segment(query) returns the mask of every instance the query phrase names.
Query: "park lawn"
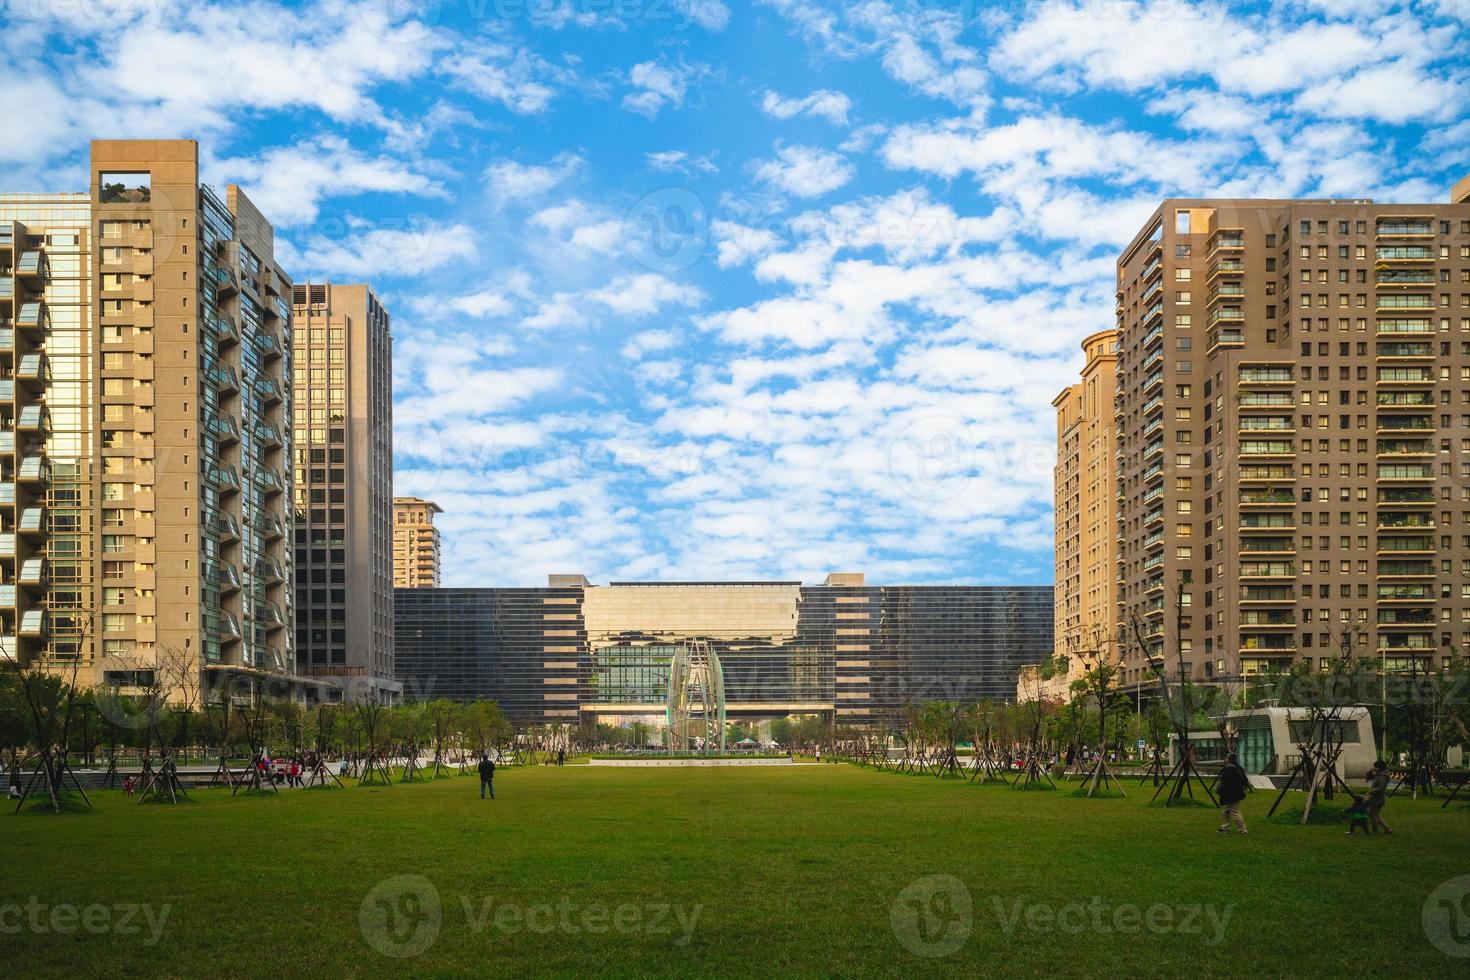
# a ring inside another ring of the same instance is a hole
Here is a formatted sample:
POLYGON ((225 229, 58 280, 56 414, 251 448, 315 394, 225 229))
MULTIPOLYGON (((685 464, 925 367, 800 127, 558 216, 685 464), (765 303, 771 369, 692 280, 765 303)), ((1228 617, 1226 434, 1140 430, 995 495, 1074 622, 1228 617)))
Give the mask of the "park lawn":
POLYGON ((1216 835, 1213 810, 1149 806, 1147 791, 1130 780, 1127 799, 1092 800, 831 764, 720 769, 638 769, 586 766, 499 770, 496 801, 480 801, 476 779, 464 776, 428 783, 232 797, 227 790, 200 790, 178 807, 130 803, 118 792, 93 793, 94 812, 5 814, 0 855, 0 942, 8 968, 29 976, 554 975, 934 974, 984 970, 1021 975, 1257 976, 1450 975, 1462 968, 1426 940, 1420 912, 1435 885, 1470 870, 1470 808, 1395 798, 1384 813, 1396 835, 1347 839, 1341 825, 1295 826, 1263 819, 1273 797, 1258 791, 1244 805, 1252 836, 1216 835), (40 906, 147 903, 156 917, 169 907, 156 945, 141 913, 136 933, 11 931, 29 903, 40 906), (1189 907, 1211 906, 1183 928, 1118 933, 1115 916, 1161 904, 1183 921, 1189 907), (428 948, 410 959, 384 955, 433 936, 425 906, 404 895, 402 875, 424 876, 440 898, 439 930, 428 948), (394 934, 360 926, 363 905, 395 911, 394 934), (970 894, 970 931, 965 935, 946 880, 956 878, 970 894), (1035 905, 1064 912, 1065 927, 1050 926, 1035 905), (947 938, 960 946, 946 956, 930 957, 947 938), (932 910, 916 934, 913 908, 932 910), (1222 938, 1214 926, 1229 909, 1222 938))

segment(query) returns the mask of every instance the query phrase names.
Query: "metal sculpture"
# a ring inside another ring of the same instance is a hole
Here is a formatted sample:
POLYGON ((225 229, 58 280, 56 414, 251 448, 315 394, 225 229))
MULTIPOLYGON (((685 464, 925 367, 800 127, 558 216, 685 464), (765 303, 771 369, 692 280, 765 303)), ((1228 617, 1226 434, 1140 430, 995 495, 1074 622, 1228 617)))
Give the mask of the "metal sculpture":
POLYGON ((671 660, 666 716, 671 749, 678 751, 700 750, 706 753, 724 754, 726 703, 722 668, 718 656, 707 641, 700 639, 685 640, 677 646, 671 660))

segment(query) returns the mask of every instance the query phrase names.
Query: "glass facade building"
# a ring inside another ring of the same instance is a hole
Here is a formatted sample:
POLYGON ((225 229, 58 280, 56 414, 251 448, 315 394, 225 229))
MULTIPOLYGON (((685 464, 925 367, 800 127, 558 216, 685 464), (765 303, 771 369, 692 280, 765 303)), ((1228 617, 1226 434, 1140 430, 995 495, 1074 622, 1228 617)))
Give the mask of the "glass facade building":
POLYGON ((843 724, 897 717, 911 703, 1013 698, 1018 670, 1051 650, 1052 587, 867 586, 860 575, 834 575, 817 587, 793 582, 619 583, 596 587, 580 576, 554 576, 546 589, 398 589, 395 610, 397 667, 405 698, 495 699, 510 717, 520 722, 572 722, 664 713, 671 659, 682 644, 706 641, 723 666, 727 710, 731 718, 823 713, 843 724))

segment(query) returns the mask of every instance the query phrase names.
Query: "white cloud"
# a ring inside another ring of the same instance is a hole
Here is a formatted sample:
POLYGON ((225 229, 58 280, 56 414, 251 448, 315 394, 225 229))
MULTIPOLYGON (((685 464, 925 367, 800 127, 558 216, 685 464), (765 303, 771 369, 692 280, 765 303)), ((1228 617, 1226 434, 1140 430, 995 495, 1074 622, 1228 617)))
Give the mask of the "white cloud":
POLYGON ((493 199, 499 204, 537 197, 566 181, 583 166, 582 157, 571 153, 560 153, 546 166, 521 164, 511 160, 497 160, 486 169, 485 176, 493 199))
POLYGON ((712 174, 720 172, 718 166, 714 163, 712 155, 693 155, 681 150, 646 153, 645 158, 650 168, 663 172, 689 173, 700 172, 712 174))
POLYGON ((822 195, 837 189, 849 182, 855 174, 853 167, 841 155, 815 147, 797 145, 777 146, 775 159, 758 162, 755 171, 756 179, 780 191, 800 197, 813 197, 822 195))
POLYGON ((800 115, 824 118, 836 125, 847 126, 851 100, 844 93, 828 90, 818 90, 803 98, 784 98, 769 89, 764 95, 761 105, 762 111, 773 118, 785 120, 800 115))
POLYGON ((344 238, 332 238, 317 234, 309 235, 299 244, 288 238, 276 238, 276 259, 299 276, 313 274, 356 279, 371 279, 387 275, 416 275, 436 269, 456 260, 473 260, 478 257, 473 231, 467 225, 421 222, 404 229, 352 224, 344 238))
POLYGON ((622 99, 623 108, 652 119, 666 106, 679 107, 683 105, 690 83, 707 71, 706 66, 680 63, 647 61, 635 64, 628 74, 628 83, 633 90, 622 99))
POLYGON ((730 15, 728 7, 720 0, 672 0, 672 7, 689 21, 710 31, 723 31, 728 24, 730 15))
POLYGON ((677 283, 654 273, 618 277, 602 288, 588 293, 588 298, 605 306, 617 313, 625 315, 646 315, 656 312, 665 305, 674 304, 695 307, 703 298, 702 292, 691 285, 677 283))
POLYGON ((523 47, 498 44, 480 44, 470 51, 447 58, 438 66, 456 86, 490 101, 499 103, 512 112, 521 115, 536 115, 547 110, 560 89, 572 81, 571 73, 555 66, 523 47))
POLYGON ((402 160, 385 157, 370 157, 356 150, 340 137, 325 136, 286 147, 275 147, 248 157, 217 160, 205 168, 223 175, 229 182, 241 183, 252 200, 277 228, 316 221, 323 199, 372 192, 445 197, 445 190, 438 182, 406 165, 402 160))

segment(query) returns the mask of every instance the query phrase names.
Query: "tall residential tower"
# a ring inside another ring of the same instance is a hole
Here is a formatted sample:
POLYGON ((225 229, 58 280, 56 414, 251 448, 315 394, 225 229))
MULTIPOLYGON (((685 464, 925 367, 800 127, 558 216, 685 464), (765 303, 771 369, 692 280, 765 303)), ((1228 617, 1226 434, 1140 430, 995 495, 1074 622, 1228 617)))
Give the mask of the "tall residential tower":
POLYGON ((441 508, 433 502, 414 497, 395 497, 393 501, 394 517, 393 534, 394 587, 399 588, 437 588, 440 583, 440 533, 433 523, 434 514, 443 513, 441 508))
POLYGON ((198 677, 213 688, 236 681, 247 698, 268 680, 293 689, 290 623, 289 474, 284 465, 290 352, 289 282, 273 260, 273 229, 236 186, 222 197, 199 182, 197 143, 185 140, 98 140, 91 144, 90 193, 0 196, 0 558, 0 656, 67 669, 79 662, 79 683, 131 685, 171 665, 170 686, 198 677))
POLYGON ((303 675, 331 679, 340 693, 391 700, 402 687, 394 680, 392 514, 392 352, 389 314, 368 285, 298 284, 293 292, 295 417, 296 617, 297 666, 303 675))
POLYGON ((1199 680, 1256 672, 1300 658, 1318 662, 1339 653, 1345 634, 1357 653, 1382 657, 1390 670, 1442 661, 1453 646, 1470 647, 1470 187, 1463 181, 1449 204, 1382 204, 1367 200, 1167 200, 1150 218, 1118 261, 1117 465, 1117 610, 1122 623, 1139 622, 1144 649, 1133 648, 1124 674, 1127 685, 1149 680, 1148 662, 1182 649, 1189 674, 1199 680))
POLYGON ((1063 390, 1052 403, 1056 409, 1058 450, 1054 484, 1056 517, 1054 653, 1069 657, 1069 671, 1043 685, 1042 696, 1065 697, 1071 681, 1082 675, 1085 651, 1116 653, 1115 485, 1114 400, 1118 340, 1116 330, 1103 330, 1088 337, 1081 343, 1086 359, 1079 381, 1063 390))

